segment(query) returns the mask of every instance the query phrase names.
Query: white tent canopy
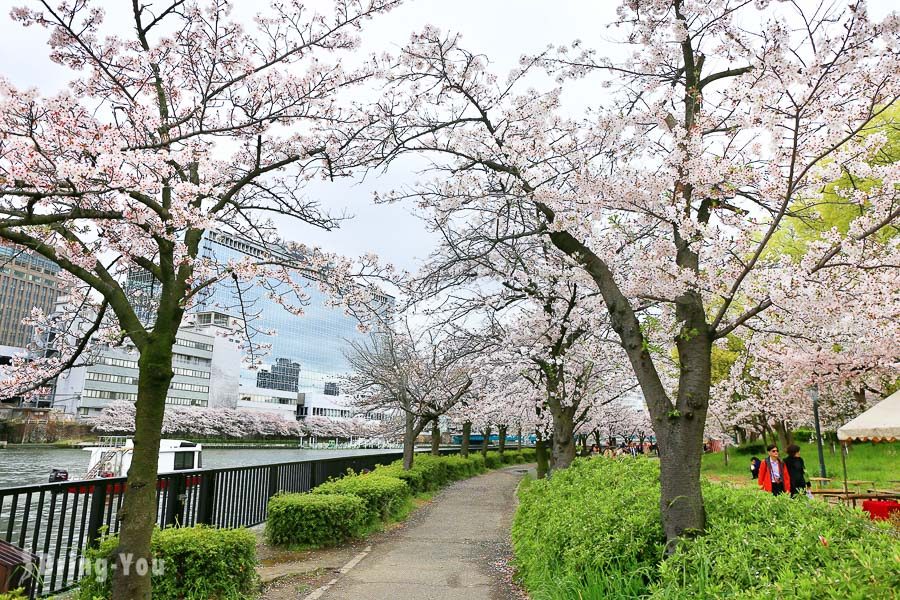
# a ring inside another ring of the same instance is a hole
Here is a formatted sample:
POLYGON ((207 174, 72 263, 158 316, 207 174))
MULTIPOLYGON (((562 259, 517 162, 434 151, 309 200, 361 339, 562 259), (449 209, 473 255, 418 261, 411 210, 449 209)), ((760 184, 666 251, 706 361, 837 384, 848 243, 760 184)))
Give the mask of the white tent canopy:
POLYGON ((900 391, 894 393, 844 425, 837 430, 837 436, 840 441, 858 440, 865 441, 892 441, 900 439, 900 391))

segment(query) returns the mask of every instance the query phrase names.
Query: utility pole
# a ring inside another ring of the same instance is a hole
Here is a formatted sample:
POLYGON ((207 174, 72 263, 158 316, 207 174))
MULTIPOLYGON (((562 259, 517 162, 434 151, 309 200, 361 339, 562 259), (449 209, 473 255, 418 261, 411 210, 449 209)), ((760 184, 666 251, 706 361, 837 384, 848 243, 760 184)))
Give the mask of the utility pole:
POLYGON ((818 387, 814 386, 810 390, 813 402, 813 409, 814 423, 819 464, 820 473, 820 477, 824 478, 826 477, 826 473, 823 450, 823 444, 820 425, 819 412, 819 394, 818 387))

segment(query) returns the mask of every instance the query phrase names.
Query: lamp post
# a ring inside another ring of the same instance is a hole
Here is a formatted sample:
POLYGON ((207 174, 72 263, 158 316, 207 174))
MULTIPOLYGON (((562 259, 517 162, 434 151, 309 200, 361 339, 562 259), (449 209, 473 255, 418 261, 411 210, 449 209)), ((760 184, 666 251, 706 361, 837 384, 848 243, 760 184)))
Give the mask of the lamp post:
POLYGON ((824 459, 822 439, 819 416, 819 403, 818 405, 819 396, 818 387, 817 386, 810 388, 810 394, 813 401, 813 411, 816 440, 820 472, 820 477, 825 478, 826 474, 824 459))

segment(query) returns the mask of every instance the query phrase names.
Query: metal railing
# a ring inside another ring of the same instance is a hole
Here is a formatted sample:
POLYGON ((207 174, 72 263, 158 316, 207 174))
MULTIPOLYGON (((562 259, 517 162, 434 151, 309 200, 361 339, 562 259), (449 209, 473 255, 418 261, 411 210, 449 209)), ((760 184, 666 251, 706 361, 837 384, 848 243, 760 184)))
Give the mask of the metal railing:
MULTIPOLYGON (((84 550, 106 531, 115 535, 119 530, 119 515, 124 497, 126 477, 70 481, 0 489, 0 538, 41 557, 40 573, 31 597, 52 594, 74 587, 82 575, 84 550)), ((218 527, 240 527, 258 525, 266 520, 268 499, 280 492, 306 492, 330 478, 344 475, 349 468, 358 471, 389 463, 399 458, 399 451, 223 469, 200 469, 158 475, 156 523, 161 527, 205 524, 218 527)), ((443 455, 457 450, 442 450, 443 455)))

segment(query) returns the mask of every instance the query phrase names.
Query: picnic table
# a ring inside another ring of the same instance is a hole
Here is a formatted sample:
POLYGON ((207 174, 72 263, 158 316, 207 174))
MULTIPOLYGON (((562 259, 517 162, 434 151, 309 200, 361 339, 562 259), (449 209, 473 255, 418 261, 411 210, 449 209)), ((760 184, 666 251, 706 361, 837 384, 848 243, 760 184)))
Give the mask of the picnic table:
POLYGON ((833 478, 821 477, 809 477, 809 481, 815 484, 817 489, 821 488, 823 483, 831 482, 833 478))
POLYGON ((857 488, 857 492, 859 492, 862 486, 867 484, 874 485, 875 483, 874 481, 864 480, 849 480, 846 482, 848 486, 853 486, 857 488))
POLYGON ((900 500, 900 494, 895 493, 877 492, 872 493, 856 493, 843 495, 842 498, 845 502, 849 501, 855 509, 858 501, 856 500, 861 500, 896 501, 900 500))

